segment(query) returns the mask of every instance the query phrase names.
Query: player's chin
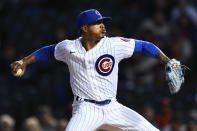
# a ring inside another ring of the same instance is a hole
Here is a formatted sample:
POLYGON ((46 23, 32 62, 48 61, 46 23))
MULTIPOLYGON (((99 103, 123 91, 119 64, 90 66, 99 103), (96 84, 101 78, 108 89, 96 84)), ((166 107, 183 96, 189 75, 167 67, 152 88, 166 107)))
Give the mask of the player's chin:
POLYGON ((102 35, 101 38, 104 38, 105 35, 102 35))
POLYGON ((106 33, 104 33, 104 32, 100 34, 100 37, 103 38, 104 37, 106 33))

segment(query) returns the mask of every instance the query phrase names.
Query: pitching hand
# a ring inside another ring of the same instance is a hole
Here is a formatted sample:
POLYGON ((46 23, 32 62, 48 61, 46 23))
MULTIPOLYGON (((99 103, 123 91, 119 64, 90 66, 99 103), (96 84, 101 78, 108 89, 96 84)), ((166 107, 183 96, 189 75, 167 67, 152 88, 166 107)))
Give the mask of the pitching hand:
POLYGON ((22 60, 18 60, 20 61, 16 61, 10 64, 10 66, 12 70, 12 74, 17 77, 22 77, 23 76, 26 69, 26 63, 22 60))

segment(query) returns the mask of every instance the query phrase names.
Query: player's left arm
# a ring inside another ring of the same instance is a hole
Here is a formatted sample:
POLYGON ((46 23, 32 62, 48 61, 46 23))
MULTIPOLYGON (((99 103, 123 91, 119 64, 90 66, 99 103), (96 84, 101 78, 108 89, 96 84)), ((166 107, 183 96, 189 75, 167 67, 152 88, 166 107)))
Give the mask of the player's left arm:
POLYGON ((160 50, 157 46, 150 42, 139 40, 135 40, 135 44, 134 53, 143 53, 151 57, 155 57, 159 59, 162 63, 166 64, 170 59, 160 50))
MULTIPOLYGON (((184 81, 184 75, 182 71, 184 68, 182 70, 182 66, 180 62, 181 61, 179 61, 175 59, 169 59, 158 47, 153 44, 149 42, 137 40, 135 40, 135 44, 134 53, 137 52, 141 52, 146 54, 152 57, 154 57, 158 58, 161 62, 165 64, 165 72, 171 94, 177 93, 180 89, 182 84, 184 81)), ((184 66, 185 68, 187 67, 185 66, 184 66)))

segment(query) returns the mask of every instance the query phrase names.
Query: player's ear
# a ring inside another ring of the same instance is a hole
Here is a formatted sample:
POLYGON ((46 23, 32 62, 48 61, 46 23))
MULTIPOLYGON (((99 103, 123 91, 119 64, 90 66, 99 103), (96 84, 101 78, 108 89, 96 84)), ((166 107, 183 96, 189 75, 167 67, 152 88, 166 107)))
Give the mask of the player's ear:
POLYGON ((85 25, 81 27, 81 29, 83 32, 87 32, 87 25, 85 25))

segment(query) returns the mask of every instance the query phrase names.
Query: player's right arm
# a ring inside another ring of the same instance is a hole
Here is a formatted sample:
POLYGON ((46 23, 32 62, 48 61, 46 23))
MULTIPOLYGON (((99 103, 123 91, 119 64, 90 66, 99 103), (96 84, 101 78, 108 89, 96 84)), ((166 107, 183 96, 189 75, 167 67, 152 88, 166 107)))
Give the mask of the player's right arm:
POLYGON ((143 53, 151 57, 155 57, 159 59, 162 63, 166 64, 170 59, 160 50, 157 46, 150 42, 139 40, 135 40, 135 44, 134 53, 143 53))
POLYGON ((19 77, 23 76, 26 69, 26 66, 36 62, 38 61, 49 60, 47 59, 52 59, 54 58, 54 54, 55 48, 57 44, 52 45, 43 47, 38 50, 37 50, 31 54, 21 59, 22 60, 14 61, 13 64, 12 62, 10 66, 12 70, 13 75, 19 77), (19 73, 16 72, 20 69, 22 69, 22 71, 23 72, 19 73))

